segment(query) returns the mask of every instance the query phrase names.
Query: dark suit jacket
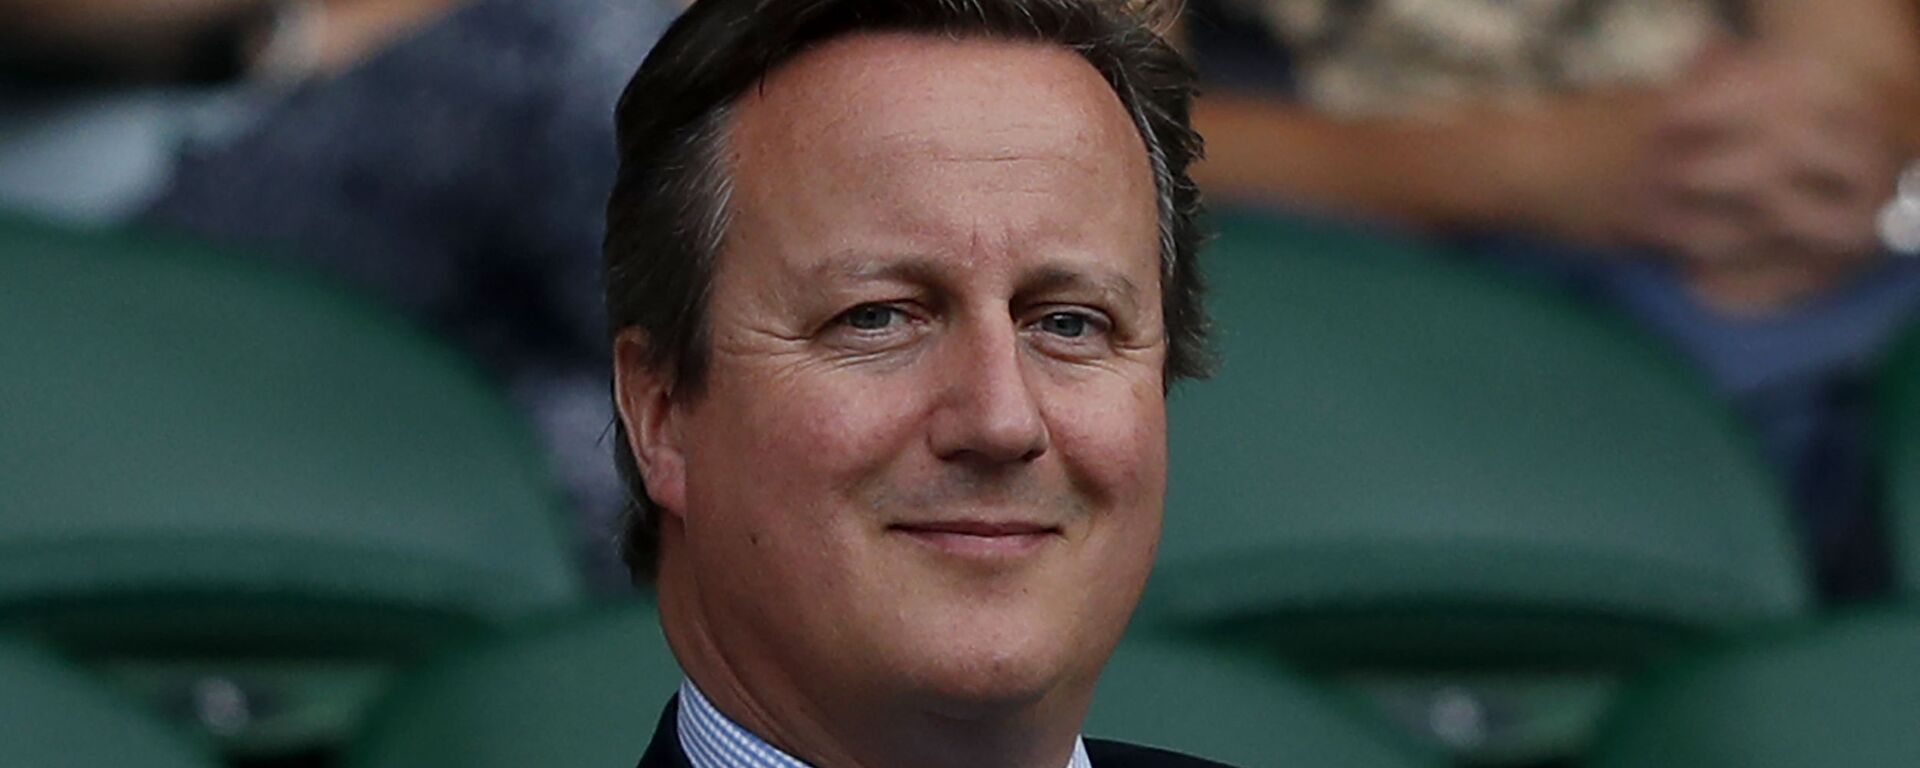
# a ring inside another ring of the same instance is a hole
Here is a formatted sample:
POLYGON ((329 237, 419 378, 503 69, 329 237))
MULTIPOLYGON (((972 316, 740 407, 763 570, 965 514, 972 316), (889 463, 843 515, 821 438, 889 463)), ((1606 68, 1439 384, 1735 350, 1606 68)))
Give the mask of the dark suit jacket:
MULTIPOLYGON (((1094 768, 1230 768, 1221 764, 1163 750, 1111 741, 1087 739, 1085 743, 1089 759, 1094 768)), ((648 749, 638 764, 638 768, 691 768, 691 764, 681 747, 677 726, 677 697, 667 705, 648 749)))

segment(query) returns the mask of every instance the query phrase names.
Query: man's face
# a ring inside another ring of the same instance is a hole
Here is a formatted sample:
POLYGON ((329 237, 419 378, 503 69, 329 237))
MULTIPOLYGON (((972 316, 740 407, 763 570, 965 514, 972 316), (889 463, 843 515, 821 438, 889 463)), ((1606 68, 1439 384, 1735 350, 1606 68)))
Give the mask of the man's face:
POLYGON ((1142 142, 1116 96, 1092 67, 1069 50, 1036 45, 904 35, 863 35, 838 40, 801 56, 742 98, 728 139, 735 219, 717 266, 710 302, 711 365, 706 392, 671 407, 671 429, 683 457, 684 487, 669 487, 663 585, 687 584, 706 631, 738 675, 822 697, 920 703, 957 716, 1064 698, 1079 707, 1142 589, 1158 536, 1166 464, 1162 369, 1167 345, 1161 319, 1155 193, 1142 142))

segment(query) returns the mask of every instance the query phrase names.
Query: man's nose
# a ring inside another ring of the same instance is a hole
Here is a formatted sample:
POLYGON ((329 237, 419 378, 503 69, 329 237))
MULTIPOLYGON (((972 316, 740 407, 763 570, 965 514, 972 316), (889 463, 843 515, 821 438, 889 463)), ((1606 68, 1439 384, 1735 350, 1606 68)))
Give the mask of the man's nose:
POLYGON ((932 419, 929 437, 934 454, 944 460, 996 464, 1032 461, 1047 452, 1050 438, 1039 402, 1029 382, 1022 342, 1011 323, 998 323, 989 327, 969 329, 951 339, 940 366, 941 381, 935 384, 941 398, 932 419))

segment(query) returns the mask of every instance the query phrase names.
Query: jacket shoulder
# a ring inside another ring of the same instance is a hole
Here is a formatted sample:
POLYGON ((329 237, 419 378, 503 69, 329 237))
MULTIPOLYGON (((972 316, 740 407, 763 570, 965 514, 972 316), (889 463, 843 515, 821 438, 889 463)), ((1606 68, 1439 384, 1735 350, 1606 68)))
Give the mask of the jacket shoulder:
POLYGON ((1094 768, 1232 768, 1231 766, 1167 750, 1107 740, 1087 739, 1085 743, 1089 760, 1094 768))

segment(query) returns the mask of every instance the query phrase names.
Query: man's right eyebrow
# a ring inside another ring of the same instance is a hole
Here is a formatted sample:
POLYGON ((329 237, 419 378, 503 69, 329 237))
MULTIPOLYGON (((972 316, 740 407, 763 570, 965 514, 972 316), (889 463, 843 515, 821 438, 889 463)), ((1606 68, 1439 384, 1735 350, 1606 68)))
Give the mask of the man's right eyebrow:
POLYGON ((915 256, 881 258, 863 254, 848 253, 834 256, 808 269, 810 278, 856 281, 885 281, 923 283, 935 280, 940 274, 940 263, 936 259, 915 256))

